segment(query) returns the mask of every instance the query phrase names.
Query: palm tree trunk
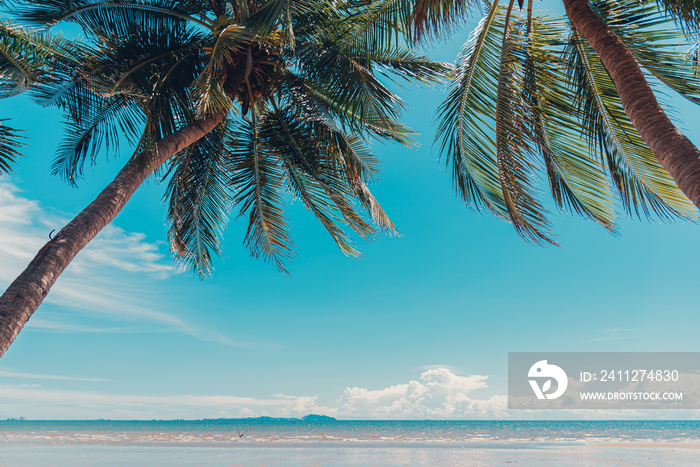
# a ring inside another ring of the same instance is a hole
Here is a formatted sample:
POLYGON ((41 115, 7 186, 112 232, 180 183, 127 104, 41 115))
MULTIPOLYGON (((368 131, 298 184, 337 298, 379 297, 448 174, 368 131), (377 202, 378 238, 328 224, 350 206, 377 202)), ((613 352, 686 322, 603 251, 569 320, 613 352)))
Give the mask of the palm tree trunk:
POLYGON ((669 173, 681 190, 695 206, 700 207, 700 151, 674 126, 657 101, 637 62, 622 41, 594 13, 589 6, 587 0, 563 0, 567 15, 572 25, 585 37, 610 73, 627 114, 642 138, 652 151, 659 162, 669 173))
POLYGON ((0 298, 0 356, 2 356, 49 291, 60 275, 81 249, 85 247, 120 211, 143 181, 159 166, 176 153, 203 137, 217 126, 225 117, 225 112, 204 118, 196 123, 167 136, 158 142, 150 158, 146 160, 130 161, 92 203, 83 210, 40 250, 28 266, 8 288, 0 298))

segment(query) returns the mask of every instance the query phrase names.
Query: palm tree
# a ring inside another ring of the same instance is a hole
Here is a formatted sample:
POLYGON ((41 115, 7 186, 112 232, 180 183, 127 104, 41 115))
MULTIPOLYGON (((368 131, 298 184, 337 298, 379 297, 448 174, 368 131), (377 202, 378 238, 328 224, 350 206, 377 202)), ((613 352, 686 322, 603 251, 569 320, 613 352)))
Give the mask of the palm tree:
POLYGON ((86 161, 94 162, 100 150, 115 151, 122 135, 135 145, 134 155, 98 197, 42 248, 24 272, 9 287, 0 298, 0 355, 4 353, 61 273, 80 250, 115 217, 141 183, 152 173, 166 179, 171 248, 180 262, 202 276, 211 273, 211 254, 219 252, 219 234, 225 223, 232 204, 249 220, 245 241, 252 255, 272 261, 282 272, 294 252, 282 206, 284 193, 290 193, 314 214, 346 255, 358 255, 343 224, 366 239, 380 232, 394 232, 394 226, 368 188, 379 167, 366 143, 378 138, 411 145, 410 130, 397 121, 403 102, 378 79, 378 73, 389 73, 413 82, 437 82, 445 73, 446 67, 415 54, 400 41, 404 31, 377 14, 374 1, 293 0, 247 1, 81 0, 68 2, 55 0, 29 4, 15 11, 20 19, 44 26, 70 20, 82 26, 86 34, 79 67, 63 70, 62 79, 38 86, 33 93, 42 104, 62 107, 72 120, 52 169, 73 184, 80 179, 86 161))
MULTIPOLYGON (((638 63, 638 59, 626 45, 622 37, 616 35, 611 26, 604 23, 584 0, 563 0, 570 22, 585 38, 598 55, 612 77, 624 108, 642 138, 651 149, 660 163, 671 175, 682 191, 696 206, 700 207, 700 152, 672 123, 659 104, 638 63)), ((623 1, 631 8, 639 7, 638 3, 623 1)), ((648 8, 650 14, 659 13, 648 8)), ((667 2, 672 5, 682 2, 667 2)))
MULTIPOLYGON (((492 3, 458 58, 449 95, 440 107, 438 137, 451 169, 457 193, 467 204, 488 210, 514 225, 520 235, 537 243, 553 243, 545 206, 538 200, 536 172, 543 172, 556 206, 595 220, 611 231, 615 229, 615 203, 618 198, 627 213, 639 216, 657 215, 663 219, 696 217, 697 211, 687 198, 700 189, 700 180, 684 185, 663 154, 688 155, 679 147, 696 148, 672 126, 654 98, 654 107, 643 89, 643 74, 630 83, 614 72, 606 58, 573 19, 533 15, 532 1, 525 12, 514 11, 514 0, 507 6, 492 3), (653 112, 656 123, 641 114, 653 112), (669 125, 657 124, 663 116, 669 125), (647 130, 656 134, 650 141, 647 130)), ((594 0, 595 21, 604 25, 627 52, 637 71, 640 65, 661 85, 671 88, 695 103, 700 103, 700 90, 693 64, 674 48, 688 41, 658 9, 654 3, 631 0, 616 1, 594 0)), ((690 174, 698 161, 696 157, 691 162, 679 160, 670 164, 690 174)))

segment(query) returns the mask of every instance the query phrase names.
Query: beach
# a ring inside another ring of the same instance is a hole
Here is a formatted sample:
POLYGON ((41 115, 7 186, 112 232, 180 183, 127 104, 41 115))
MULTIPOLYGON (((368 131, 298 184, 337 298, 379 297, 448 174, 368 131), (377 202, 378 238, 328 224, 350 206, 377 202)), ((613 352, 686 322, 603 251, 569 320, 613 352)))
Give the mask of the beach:
POLYGON ((3 446, 0 455, 0 464, 16 466, 141 466, 158 465, 181 466, 380 466, 444 466, 467 465, 480 466, 503 465, 577 465, 584 466, 605 465, 626 466, 697 465, 699 444, 666 443, 658 445, 627 443, 622 445, 594 444, 571 446, 546 445, 527 448, 442 447, 389 447, 336 445, 332 447, 315 445, 307 446, 206 447, 158 446, 109 446, 89 444, 63 445, 19 445, 3 446))
POLYGON ((700 447, 700 423, 693 421, 655 421, 633 422, 616 421, 586 422, 573 421, 539 422, 334 421, 316 422, 248 419, 244 420, 172 421, 147 421, 0 422, 0 465, 25 466, 141 466, 160 465, 183 466, 377 466, 602 465, 634 466, 639 465, 696 465, 700 447))

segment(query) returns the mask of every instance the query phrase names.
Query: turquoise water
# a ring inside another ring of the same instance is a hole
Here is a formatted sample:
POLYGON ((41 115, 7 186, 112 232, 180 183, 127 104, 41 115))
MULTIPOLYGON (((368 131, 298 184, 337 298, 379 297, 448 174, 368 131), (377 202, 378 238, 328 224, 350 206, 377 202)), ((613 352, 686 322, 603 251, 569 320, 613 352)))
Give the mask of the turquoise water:
POLYGON ((0 444, 51 444, 152 445, 208 446, 213 447, 235 445, 253 447, 257 445, 320 446, 355 445, 444 447, 465 445, 490 447, 535 446, 549 443, 562 444, 575 444, 589 442, 670 442, 693 443, 700 441, 700 421, 312 421, 239 419, 233 420, 173 421, 0 421, 0 444))

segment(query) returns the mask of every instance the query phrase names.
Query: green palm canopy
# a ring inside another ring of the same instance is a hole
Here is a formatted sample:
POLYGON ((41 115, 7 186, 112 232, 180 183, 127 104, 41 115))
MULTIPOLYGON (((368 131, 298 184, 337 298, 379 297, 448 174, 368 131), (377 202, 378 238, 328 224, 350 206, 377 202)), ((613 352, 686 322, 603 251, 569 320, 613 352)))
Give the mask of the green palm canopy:
MULTIPOLYGON (((563 18, 533 14, 531 1, 528 11, 520 11, 496 1, 489 5, 483 18, 466 43, 457 61, 449 94, 439 109, 438 140, 450 168, 457 193, 468 205, 488 210, 514 225, 520 235, 536 243, 553 242, 547 210, 540 193, 544 180, 557 207, 592 219, 611 231, 615 229, 615 215, 617 202, 629 214, 640 216, 656 215, 663 219, 682 218, 695 219, 697 211, 658 162, 626 115, 612 79, 597 55, 583 37, 563 18)), ((693 65, 677 47, 689 41, 658 9, 654 2, 594 0, 591 5, 595 12, 622 40, 656 85, 671 88, 696 103, 700 103, 700 88, 693 65)))
POLYGON ((431 83, 439 81, 449 68, 418 55, 403 42, 404 27, 384 14, 385 4, 377 1, 282 0, 260 1, 111 1, 97 0, 55 1, 24 3, 14 11, 22 21, 44 27, 68 21, 81 25, 86 35, 79 65, 56 73, 61 78, 35 87, 34 95, 42 105, 60 105, 70 118, 67 134, 59 150, 52 170, 73 184, 81 177, 86 161, 94 162, 101 151, 114 152, 124 135, 135 146, 135 161, 148 156, 158 140, 209 115, 227 114, 215 130, 171 158, 160 173, 167 182, 167 200, 171 247, 179 260, 202 275, 211 272, 211 252, 219 253, 219 238, 232 205, 249 220, 245 243, 254 256, 271 260, 282 272, 294 251, 284 210, 284 193, 289 193, 315 215, 344 253, 356 257, 347 228, 368 239, 379 232, 394 232, 394 226, 368 188, 378 171, 378 160, 367 144, 378 138, 411 145, 411 131, 397 121, 404 103, 379 80, 380 73, 414 82, 431 83))

